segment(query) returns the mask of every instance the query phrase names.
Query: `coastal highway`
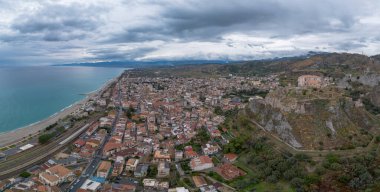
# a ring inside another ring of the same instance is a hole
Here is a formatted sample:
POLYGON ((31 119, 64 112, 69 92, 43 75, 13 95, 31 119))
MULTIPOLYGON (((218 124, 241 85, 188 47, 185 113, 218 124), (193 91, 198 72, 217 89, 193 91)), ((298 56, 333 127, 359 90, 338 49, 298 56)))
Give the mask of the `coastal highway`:
POLYGON ((39 163, 42 163, 48 159, 57 152, 65 147, 73 140, 83 132, 87 129, 82 128, 91 122, 92 122, 98 119, 101 116, 97 115, 93 117, 86 121, 79 122, 74 127, 69 129, 60 136, 49 143, 44 145, 40 145, 33 148, 29 150, 24 151, 8 157, 5 161, 0 162, 0 180, 11 177, 39 163), (74 137, 71 135, 76 135, 74 137))
POLYGON ((96 152, 95 156, 92 158, 90 162, 77 180, 73 182, 72 186, 69 189, 70 192, 76 192, 83 184, 89 177, 93 176, 102 159, 102 153, 105 145, 109 140, 111 137, 112 132, 114 132, 115 127, 117 122, 118 122, 120 115, 122 112, 120 83, 119 82, 118 93, 118 102, 119 102, 118 106, 118 110, 115 118, 113 122, 111 131, 106 136, 103 142, 99 148, 96 152))

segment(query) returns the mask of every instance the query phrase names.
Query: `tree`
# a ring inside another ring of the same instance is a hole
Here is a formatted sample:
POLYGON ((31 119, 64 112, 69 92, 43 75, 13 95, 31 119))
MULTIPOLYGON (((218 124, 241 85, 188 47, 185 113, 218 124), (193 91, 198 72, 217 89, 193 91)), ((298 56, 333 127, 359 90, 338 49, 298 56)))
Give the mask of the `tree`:
POLYGON ((20 177, 27 178, 31 176, 31 174, 30 173, 25 171, 26 172, 22 172, 20 175, 20 177))
POLYGON ((215 114, 219 115, 223 115, 224 113, 221 107, 220 106, 216 106, 218 107, 215 107, 214 112, 215 114))
POLYGON ((38 140, 40 144, 45 144, 54 136, 51 134, 44 134, 40 136, 39 136, 38 140))

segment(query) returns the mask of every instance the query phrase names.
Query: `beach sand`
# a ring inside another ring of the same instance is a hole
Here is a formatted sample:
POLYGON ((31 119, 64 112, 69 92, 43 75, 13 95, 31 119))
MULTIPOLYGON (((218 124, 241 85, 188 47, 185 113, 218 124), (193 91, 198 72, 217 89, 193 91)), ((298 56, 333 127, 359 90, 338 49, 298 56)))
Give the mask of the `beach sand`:
POLYGON ((27 136, 32 135, 38 134, 38 132, 43 130, 50 125, 54 124, 55 123, 59 120, 64 118, 82 107, 89 99, 93 98, 112 84, 118 77, 115 78, 109 81, 99 89, 90 93, 83 99, 68 107, 45 119, 33 124, 8 132, 0 133, 0 147, 8 146, 21 140, 25 137, 29 137, 27 136))

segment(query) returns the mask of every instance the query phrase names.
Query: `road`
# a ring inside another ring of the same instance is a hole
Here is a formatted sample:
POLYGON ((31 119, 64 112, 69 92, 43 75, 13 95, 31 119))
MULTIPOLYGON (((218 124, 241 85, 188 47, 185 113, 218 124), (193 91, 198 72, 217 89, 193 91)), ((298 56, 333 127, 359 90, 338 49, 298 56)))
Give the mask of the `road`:
POLYGON ((117 107, 119 108, 117 112, 116 116, 113 122, 111 131, 106 136, 98 150, 96 152, 95 156, 93 157, 88 165, 79 178, 75 181, 73 183, 69 190, 71 192, 76 192, 83 184, 87 179, 94 175, 96 170, 102 159, 102 152, 105 145, 109 140, 111 137, 112 132, 114 132, 115 127, 118 120, 122 111, 121 99, 121 95, 120 82, 118 85, 118 100, 119 104, 117 107))

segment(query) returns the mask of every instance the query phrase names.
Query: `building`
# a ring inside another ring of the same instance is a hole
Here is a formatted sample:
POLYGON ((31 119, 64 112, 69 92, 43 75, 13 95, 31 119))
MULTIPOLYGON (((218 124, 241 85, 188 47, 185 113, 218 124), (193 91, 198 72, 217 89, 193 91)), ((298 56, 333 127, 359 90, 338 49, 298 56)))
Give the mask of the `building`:
POLYGON ((227 163, 219 166, 215 169, 216 172, 226 180, 231 180, 236 178, 242 176, 246 175, 246 173, 235 166, 231 164, 227 163))
POLYGON ((207 183, 205 179, 201 176, 193 176, 192 178, 196 187, 199 188, 205 186, 207 186, 207 183))
POLYGON ((112 166, 111 162, 107 161, 102 161, 97 170, 97 177, 100 177, 107 178, 110 172, 112 166))
POLYGON ((183 187, 178 187, 176 188, 172 188, 167 191, 169 192, 189 192, 189 190, 183 187))
POLYGON ((319 76, 313 75, 303 75, 299 77, 298 78, 298 87, 307 87, 318 88, 322 87, 323 83, 323 78, 319 76))
POLYGON ((147 173, 149 166, 144 164, 139 164, 136 168, 134 172, 134 176, 137 177, 144 177, 148 174, 147 173))
POLYGON ((216 188, 212 185, 208 185, 208 186, 201 187, 200 190, 202 192, 218 192, 216 188))
POLYGON ((198 153, 192 150, 186 150, 185 153, 185 157, 188 158, 186 159, 195 158, 199 156, 200 155, 196 154, 198 153))
POLYGON ((190 166, 193 171, 199 171, 207 169, 214 167, 214 165, 211 158, 208 156, 201 156, 196 158, 195 158, 190 161, 190 166))
POLYGON ((203 150, 204 155, 209 155, 216 154, 219 150, 219 146, 212 145, 210 144, 206 144, 206 145, 202 147, 202 152, 203 150))
POLYGON ((54 166, 49 168, 44 171, 46 172, 41 172, 39 175, 39 179, 44 183, 50 186, 54 186, 66 181, 67 181, 74 175, 72 171, 68 169, 61 165, 56 165, 54 166))
POLYGON ((130 158, 130 160, 129 158, 126 164, 126 168, 125 166, 126 171, 135 171, 136 168, 139 162, 139 160, 134 158, 130 158))
POLYGON ((231 153, 226 153, 228 154, 224 154, 225 161, 226 159, 228 162, 232 162, 236 161, 236 160, 238 156, 237 154, 231 153))
POLYGON ((166 177, 170 175, 170 166, 168 162, 161 162, 158 164, 157 171, 158 169, 157 176, 157 177, 162 178, 162 177, 166 177))
POLYGON ((112 176, 115 177, 119 175, 123 172, 124 164, 125 162, 124 157, 120 156, 117 156, 114 164, 112 172, 112 176))
POLYGON ((171 161, 171 157, 167 150, 156 150, 154 154, 153 161, 154 162, 166 161, 169 162, 171 161))
POLYGON ((100 188, 101 184, 101 183, 87 179, 85 182, 80 188, 81 189, 88 191, 96 191, 100 188))
POLYGON ((175 161, 178 161, 183 159, 183 151, 177 150, 179 151, 175 151, 175 161))
POLYGON ((79 139, 75 141, 74 144, 75 147, 79 148, 83 147, 86 143, 83 139, 79 139))

